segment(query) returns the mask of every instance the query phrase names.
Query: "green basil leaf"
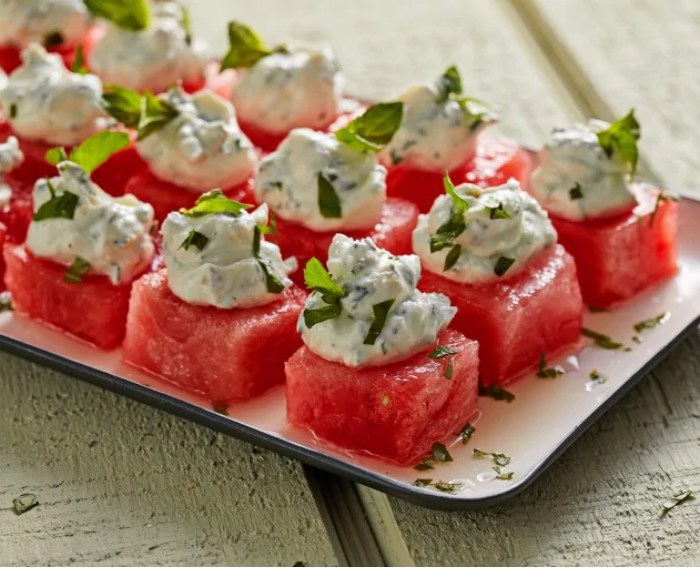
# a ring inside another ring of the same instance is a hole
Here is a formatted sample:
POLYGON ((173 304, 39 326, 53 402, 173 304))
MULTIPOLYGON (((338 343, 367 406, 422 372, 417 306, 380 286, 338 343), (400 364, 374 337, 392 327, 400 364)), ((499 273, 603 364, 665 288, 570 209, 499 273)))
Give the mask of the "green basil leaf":
POLYGON ((110 21, 117 26, 127 30, 138 31, 146 29, 150 23, 150 12, 148 0, 84 0, 86 6, 93 15, 110 21))
POLYGON ((141 116, 142 108, 142 98, 140 94, 132 90, 123 88, 116 86, 110 86, 105 88, 106 92, 102 95, 102 103, 107 113, 128 128, 138 128, 141 116))
POLYGON ((222 60, 221 66, 221 70, 252 67, 260 60, 275 52, 268 48, 260 36, 249 27, 238 21, 231 21, 228 26, 229 46, 229 50, 222 60))
POLYGON ((338 317, 342 311, 342 306, 339 304, 331 304, 315 309, 305 309, 303 314, 305 325, 310 329, 315 325, 328 320, 338 317))
POLYGON ((141 111, 138 126, 138 141, 143 140, 155 132, 161 130, 179 115, 179 111, 168 102, 147 91, 141 99, 141 111))
POLYGON ((320 261, 315 258, 313 258, 308 261, 304 270, 304 280, 307 287, 320 293, 324 296, 324 300, 327 298, 341 299, 347 295, 332 279, 320 261))
POLYGON ((374 319, 366 336, 363 343, 366 345, 374 345, 378 337, 381 333, 386 323, 389 312, 395 301, 395 299, 391 299, 374 305, 373 307, 374 319))
POLYGON ((112 131, 103 131, 87 139, 71 151, 69 160, 83 168, 87 173, 91 173, 108 160, 114 154, 130 145, 130 139, 128 134, 124 132, 112 131))
POLYGON ((323 217, 328 218, 342 218, 341 204, 340 200, 331 182, 320 173, 319 172, 317 185, 318 189, 318 203, 319 209, 323 217))
POLYGON ((603 149, 608 157, 612 158, 613 154, 617 153, 624 162, 630 165, 631 175, 634 175, 637 168, 639 155, 637 143, 641 136, 641 130, 640 125, 634 114, 634 109, 631 109, 626 116, 612 123, 608 129, 596 133, 600 145, 603 149))
POLYGON ((77 257, 70 266, 65 274, 64 273, 63 281, 68 283, 75 284, 82 282, 83 276, 89 272, 91 268, 90 263, 79 257, 77 257))
POLYGON ((510 268, 515 262, 515 259, 510 258, 506 257, 499 257, 494 268, 494 272, 498 277, 502 277, 510 268))
POLYGON ((334 133, 338 141, 360 151, 369 151, 378 152, 389 143, 400 126, 403 115, 403 102, 386 102, 372 105, 360 116, 354 119, 345 127, 334 133))
POLYGON ((438 84, 439 95, 436 102, 441 103, 446 102, 453 95, 458 95, 462 94, 462 83, 460 73, 456 66, 452 65, 439 77, 438 84))
POLYGON ((180 246, 179 249, 183 248, 188 251, 191 246, 195 247, 201 252, 208 243, 210 239, 203 234, 193 229, 190 232, 187 237, 180 246))
POLYGON ((52 198, 41 205, 35 213, 33 217, 33 221, 40 221, 58 218, 73 219, 79 200, 79 196, 71 192, 66 191, 60 195, 56 195, 51 182, 47 179, 52 196, 52 198))
POLYGON ((188 217, 203 217, 208 215, 221 213, 234 216, 238 215, 243 211, 251 208, 252 206, 248 204, 243 204, 234 200, 228 199, 221 191, 217 189, 201 195, 197 200, 194 207, 188 210, 180 209, 179 213, 188 217))

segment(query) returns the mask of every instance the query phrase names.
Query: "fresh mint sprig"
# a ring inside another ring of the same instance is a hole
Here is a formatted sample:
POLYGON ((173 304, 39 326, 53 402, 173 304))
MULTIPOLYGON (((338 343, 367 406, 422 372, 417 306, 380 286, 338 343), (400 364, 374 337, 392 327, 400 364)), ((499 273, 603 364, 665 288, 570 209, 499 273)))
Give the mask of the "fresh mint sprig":
POLYGON ((362 151, 379 152, 389 143, 400 126, 403 116, 403 102, 382 102, 371 106, 360 116, 355 118, 345 127, 338 130, 335 134, 337 140, 350 147, 362 151))

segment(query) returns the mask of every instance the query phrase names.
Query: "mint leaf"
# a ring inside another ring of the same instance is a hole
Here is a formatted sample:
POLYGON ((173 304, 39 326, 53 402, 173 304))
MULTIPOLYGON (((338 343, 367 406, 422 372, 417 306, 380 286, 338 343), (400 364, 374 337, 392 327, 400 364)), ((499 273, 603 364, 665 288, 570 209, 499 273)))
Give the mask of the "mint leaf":
POLYGON ((515 262, 515 259, 502 256, 498 259, 494 268, 494 272, 498 277, 502 277, 510 268, 515 262))
POLYGON ((345 292, 332 279, 329 274, 318 259, 313 258, 308 261, 304 270, 304 280, 307 288, 319 292, 323 297, 324 301, 330 304, 329 300, 335 299, 336 303, 342 298, 346 296, 345 292))
POLYGON ((392 299, 373 305, 374 319, 364 340, 364 345, 374 345, 378 337, 381 333, 386 323, 389 312, 395 301, 395 299, 392 299))
POLYGON ((452 215, 450 219, 438 228, 437 233, 431 236, 430 245, 430 249, 431 253, 437 252, 448 247, 452 247, 455 238, 466 230, 466 223, 461 211, 452 215))
POLYGON ((448 356, 448 362, 444 376, 448 379, 452 379, 453 371, 453 363, 452 356, 457 354, 458 352, 446 345, 440 345, 435 348, 428 356, 429 358, 434 359, 439 359, 448 356))
POLYGON ((502 203, 499 203, 497 207, 493 208, 489 208, 490 210, 490 220, 499 219, 512 219, 512 217, 504 208, 502 203))
POLYGON ((474 133, 485 121, 494 120, 495 117, 486 103, 476 98, 463 96, 452 97, 460 106, 463 112, 465 120, 469 126, 470 131, 474 133))
POLYGON ((613 154, 618 154, 624 163, 629 164, 632 176, 634 175, 637 168, 639 155, 637 143, 641 136, 640 125, 634 114, 634 109, 632 108, 626 116, 612 123, 608 129, 596 133, 600 145, 608 157, 612 158, 613 154))
POLYGON ((515 395, 496 384, 492 384, 485 387, 479 379, 478 390, 478 395, 481 396, 490 397, 497 401, 505 401, 509 403, 513 402, 515 399, 515 395))
POLYGON ((439 481, 434 484, 435 489, 439 491, 444 493, 455 494, 462 488, 462 483, 450 483, 443 481, 439 481))
POLYGON ((201 195, 197 200, 194 207, 188 210, 181 209, 179 213, 188 217, 202 217, 208 215, 221 213, 234 216, 238 215, 243 211, 249 209, 253 206, 235 201, 227 198, 221 191, 217 189, 201 195))
POLYGON ((150 10, 147 0, 84 0, 85 4, 90 12, 95 16, 106 19, 121 28, 134 31, 138 31, 146 29, 150 23, 150 10))
MULTIPOLYGON (((278 294, 284 291, 284 284, 273 274, 272 274, 265 260, 261 258, 259 254, 260 250, 261 234, 262 236, 261 226, 256 225, 254 229, 253 248, 253 255, 262 271, 265 277, 267 291, 273 293, 278 294)), ((264 229, 270 229, 269 227, 263 226, 264 229)))
POLYGON ((209 238, 193 229, 190 232, 187 237, 180 246, 179 249, 183 248, 188 251, 191 246, 196 247, 200 252, 208 244, 209 238))
POLYGON ((138 125, 138 140, 141 141, 156 132, 161 130, 179 115, 179 111, 168 102, 147 91, 141 99, 141 110, 138 125))
POLYGON ((40 206, 33 216, 33 221, 40 221, 58 218, 73 219, 79 200, 79 196, 71 192, 66 191, 60 195, 56 195, 55 190, 48 178, 47 181, 52 197, 40 206))
POLYGON ((45 159, 48 164, 55 166, 64 161, 70 160, 63 147, 56 147, 48 150, 45 155, 45 159))
POLYGON ((340 200, 331 182, 319 172, 317 185, 318 189, 318 203, 319 209, 323 217, 328 218, 342 218, 341 204, 340 200))
POLYGON ((442 74, 438 80, 438 86, 439 94, 436 102, 443 103, 449 100, 452 95, 458 95, 462 94, 462 85, 460 73, 456 66, 452 65, 442 74))
POLYGON ((108 160, 114 154, 130 145, 130 139, 128 134, 124 132, 112 131, 104 131, 89 138, 72 150, 69 156, 69 160, 75 163, 88 173, 91 173, 108 160))
POLYGON ((105 92, 102 97, 102 103, 107 113, 128 128, 138 128, 141 116, 142 106, 142 98, 140 94, 132 90, 116 86, 105 87, 105 92))
POLYGON ((81 75, 86 75, 90 72, 85 63, 84 49, 82 43, 76 47, 75 53, 74 60, 71 66, 71 72, 81 75))
POLYGON ((444 187, 446 192, 452 199, 459 211, 464 212, 468 211, 469 207, 469 203, 462 197, 457 193, 456 188, 450 178, 448 171, 446 169, 445 174, 443 181, 444 187))
POLYGON ((65 274, 64 273, 63 281, 68 283, 75 284, 82 282, 82 279, 85 274, 89 273, 91 267, 89 263, 80 257, 77 257, 70 266, 65 274))
POLYGON ((345 127, 339 130, 335 134, 337 140, 357 150, 378 152, 389 143, 400 126, 403 115, 403 102, 386 102, 372 105, 360 116, 354 119, 345 127))
POLYGON ((305 309, 303 315, 305 324, 309 329, 319 323, 338 317, 342 311, 342 306, 339 304, 332 304, 315 309, 305 309))
POLYGON ((469 423, 466 423, 464 427, 456 435, 461 437, 462 444, 465 445, 467 444, 477 429, 469 423))
POLYGON ((458 244, 454 245, 447 255, 445 259, 443 270, 445 272, 452 269, 459 259, 461 255, 462 251, 462 246, 458 244))
POLYGON ((254 65, 260 60, 275 52, 267 46, 257 33, 243 23, 234 20, 230 22, 228 26, 229 50, 222 60, 221 66, 221 70, 243 68, 248 68, 254 65))

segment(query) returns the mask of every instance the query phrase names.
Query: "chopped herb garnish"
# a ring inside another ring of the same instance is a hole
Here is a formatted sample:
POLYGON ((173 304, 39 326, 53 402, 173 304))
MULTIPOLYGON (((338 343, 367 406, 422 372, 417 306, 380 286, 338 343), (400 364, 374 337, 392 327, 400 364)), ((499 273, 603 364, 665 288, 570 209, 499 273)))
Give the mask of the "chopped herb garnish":
POLYGON ((438 81, 438 85, 440 92, 440 94, 436 102, 440 103, 448 101, 450 99, 450 95, 457 95, 462 94, 462 87, 461 76, 457 67, 453 65, 446 70, 441 76, 438 81))
POLYGON ((581 185, 577 182, 574 187, 569 190, 569 195, 571 200, 574 201, 578 200, 583 199, 584 195, 583 194, 581 185))
POLYGON ((5 291, 0 294, 0 313, 13 310, 13 306, 11 293, 9 291, 5 291))
POLYGON ((33 221, 40 221, 58 218, 73 219, 79 200, 79 196, 71 192, 66 191, 58 196, 51 182, 47 177, 46 182, 52 197, 40 206, 33 216, 33 221))
POLYGON ((89 74, 89 70, 85 63, 84 49, 82 43, 76 47, 74 60, 71 66, 71 71, 76 74, 85 75, 89 74))
POLYGON ((451 197, 455 205, 459 211, 464 212, 468 211, 469 207, 469 203, 461 196, 457 193, 456 188, 451 180, 450 176, 448 171, 446 169, 445 174, 443 180, 444 188, 446 193, 451 197))
POLYGON ((60 31, 55 31, 45 35, 42 43, 44 47, 49 48, 54 48, 63 45, 65 39, 63 35, 60 31))
POLYGON ((308 261, 304 271, 304 278, 306 287, 320 294, 322 299, 327 305, 313 309, 305 309, 303 313, 305 325, 310 328, 319 323, 335 318, 341 314, 342 310, 341 299, 345 297, 346 293, 332 279, 329 274, 318 259, 313 258, 308 261))
POLYGON ((601 348, 609 350, 618 350, 624 347, 624 345, 615 341, 609 336, 596 332, 586 328, 582 328, 582 335, 589 338, 593 340, 596 345, 601 348))
POLYGON ((635 335, 632 338, 633 342, 638 343, 636 344, 641 344, 642 342, 641 338, 639 336, 635 335))
POLYGON ((388 395, 384 394, 382 397, 382 398, 381 402, 384 407, 389 407, 391 402, 390 398, 388 395))
POLYGON ((213 411, 219 414, 226 415, 227 417, 228 413, 229 404, 215 403, 213 406, 213 411))
POLYGON ((395 299, 392 299, 373 305, 374 319, 366 336, 363 343, 366 345, 374 345, 378 337, 384 328, 389 312, 395 301, 395 299))
POLYGON ((56 165, 63 161, 70 160, 82 168, 86 173, 91 173, 108 160, 115 153, 129 146, 130 142, 129 136, 126 132, 104 131, 90 137, 75 148, 68 155, 63 148, 53 148, 46 152, 45 159, 49 164, 56 165))
POLYGON ((82 282, 83 276, 89 272, 91 268, 90 263, 79 257, 77 256, 64 275, 63 280, 68 283, 75 284, 82 282))
POLYGON ((453 246, 446 256, 443 271, 445 272, 453 268, 459 259, 461 255, 462 249, 461 245, 458 244, 453 246))
POLYGON ((462 442, 463 446, 467 444, 476 430, 474 426, 467 422, 464 427, 456 435, 461 437, 462 442))
POLYGON ((25 493, 13 499, 13 510, 16 515, 21 515, 35 507, 39 504, 36 495, 29 493, 25 493))
POLYGON ((466 121, 470 125, 470 129, 473 133, 485 120, 487 120, 492 114, 485 102, 475 98, 464 96, 461 76, 458 69, 453 65, 446 70, 441 76, 438 81, 439 94, 436 100, 437 103, 445 103, 449 101, 454 101, 458 103, 463 110, 466 121))
POLYGON ((603 384, 607 382, 609 378, 605 375, 596 370, 594 370, 590 372, 589 376, 593 383, 598 384, 603 384))
POLYGON ((666 320, 669 314, 667 311, 654 317, 649 319, 643 320, 634 324, 634 330, 639 333, 645 330, 649 330, 653 329, 662 323, 666 320))
POLYGON ((270 269, 267 263, 260 255, 261 229, 259 225, 254 226, 254 234, 252 250, 254 258, 257 260, 259 266, 265 277, 267 291, 271 293, 278 294, 284 291, 284 285, 275 275, 271 273, 270 269))
POLYGON ((138 127, 138 141, 143 140, 152 134, 161 130, 179 115, 179 111, 168 102, 156 96, 149 92, 146 92, 141 99, 141 112, 138 127))
POLYGON ((428 356, 429 358, 436 359, 442 358, 446 356, 448 357, 448 361, 444 375, 447 379, 452 379, 453 371, 453 361, 452 356, 459 353, 446 345, 438 345, 428 356))
POLYGON ((507 466, 511 461, 511 457, 507 456, 502 453, 497 453, 489 452, 482 450, 478 448, 474 448, 472 452, 473 456, 478 457, 482 457, 491 456, 495 464, 499 467, 507 466))
POLYGON ((543 351, 540 356, 539 363, 539 370, 536 375, 541 378, 557 378, 565 373, 563 369, 558 366, 554 368, 548 368, 547 365, 546 355, 543 351))
POLYGON ((262 234, 277 234, 277 223, 276 214, 272 211, 270 214, 270 220, 269 225, 257 225, 258 231, 262 234))
POLYGON ((466 230, 466 225, 463 214, 460 210, 451 216, 449 220, 439 227, 436 234, 431 236, 430 245, 430 252, 434 253, 443 249, 454 246, 454 239, 466 230))
POLYGON ((358 150, 378 152, 390 142, 401 123, 403 115, 403 102, 384 102, 370 106, 362 115, 354 119, 345 127, 335 133, 336 139, 342 143, 358 150))
POLYGON ((676 493, 668 500, 662 504, 662 510, 661 517, 665 516, 670 510, 683 503, 690 500, 694 500, 694 493, 690 490, 687 490, 676 493))
POLYGON ((667 193, 668 192, 661 190, 657 196, 654 208, 650 216, 650 222, 649 224, 650 228, 654 224, 657 214, 662 202, 667 201, 678 201, 677 197, 667 193))
POLYGON ((332 184, 322 173, 319 173, 317 181, 318 195, 318 205, 321 215, 326 218, 341 218, 342 216, 341 203, 339 197, 332 184))
POLYGON ((429 479, 425 478, 423 479, 416 479, 412 485, 418 487, 426 487, 431 485, 432 483, 432 479, 429 479))
POLYGON ((128 128, 138 128, 141 116, 142 106, 142 98, 140 94, 135 91, 116 86, 110 86, 105 88, 105 92, 102 97, 102 104, 108 114, 128 128))
POLYGON ((491 397, 497 401, 505 401, 509 403, 515 400, 515 395, 496 384, 485 386, 479 380, 478 395, 481 396, 491 397))
POLYGON ((514 472, 511 472, 503 473, 500 471, 500 467, 492 467, 495 469, 493 470, 497 469, 499 470, 496 470, 497 474, 496 479, 503 480, 512 480, 514 476, 514 472))
POLYGON ((434 484, 434 486, 438 491, 451 494, 456 494, 462 487, 462 483, 450 483, 443 481, 439 481, 434 484))
POLYGON ((249 27, 242 23, 234 20, 230 22, 228 26, 229 50, 222 60, 221 66, 221 70, 243 68, 249 68, 253 66, 262 59, 274 53, 274 50, 270 49, 260 37, 260 36, 249 27))
POLYGON ((449 453, 445 445, 436 441, 433 445, 431 453, 422 459, 414 468, 420 471, 434 469, 434 465, 438 462, 453 462, 453 459, 449 453))
POLYGON ((498 259, 494 268, 494 272, 498 277, 502 277, 510 268, 515 262, 515 259, 502 256, 498 259))
POLYGON ((632 176, 636 173, 639 155, 637 143, 641 136, 640 126, 634 114, 634 109, 632 108, 626 116, 612 123, 608 129, 596 133, 600 146, 605 152, 608 158, 612 158, 613 154, 617 153, 624 163, 629 164, 632 176))
POLYGON ((183 248, 188 251, 191 246, 195 247, 201 252, 208 243, 210 239, 203 234, 193 229, 190 232, 179 248, 183 248))
POLYGON ((18 106, 15 102, 10 105, 10 109, 9 114, 11 119, 13 119, 17 117, 18 111, 18 106))
POLYGON ((150 23, 150 12, 147 0, 84 0, 86 6, 93 15, 110 21, 119 27, 129 30, 138 31, 146 29, 150 23))
POLYGON ((235 201, 228 198, 221 191, 217 189, 201 195, 196 201, 194 207, 188 210, 181 209, 179 213, 188 217, 201 217, 213 214, 224 214, 233 216, 237 216, 243 211, 249 209, 253 206, 235 201))
POLYGON ((490 219, 512 219, 512 217, 504 208, 502 203, 499 203, 497 207, 490 208, 490 219))

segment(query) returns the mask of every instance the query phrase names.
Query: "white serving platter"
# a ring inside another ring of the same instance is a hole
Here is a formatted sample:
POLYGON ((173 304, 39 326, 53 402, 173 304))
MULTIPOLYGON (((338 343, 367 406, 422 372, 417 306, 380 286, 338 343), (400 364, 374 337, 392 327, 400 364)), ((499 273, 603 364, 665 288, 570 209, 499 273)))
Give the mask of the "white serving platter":
POLYGON ((214 411, 210 403, 121 363, 121 351, 103 352, 8 311, 0 315, 0 348, 212 428, 424 506, 441 509, 470 509, 496 504, 520 492, 550 465, 569 445, 657 363, 700 322, 700 203, 684 197, 680 202, 679 273, 674 279, 635 299, 631 305, 608 313, 585 313, 584 326, 627 345, 630 351, 601 349, 583 338, 582 348, 565 354, 548 365, 559 365, 567 372, 554 380, 528 376, 507 389, 517 397, 511 403, 480 397, 481 415, 471 422, 477 430, 466 446, 456 437, 447 445, 454 462, 438 463, 433 470, 423 471, 388 464, 377 458, 350 454, 319 441, 309 433, 286 424, 284 391, 281 387, 256 400, 228 408, 226 416, 214 411), (497 480, 491 457, 473 457, 474 447, 513 457, 502 473, 513 472, 512 480, 497 480), (459 484, 453 493, 413 485, 418 478, 459 484), (661 314, 667 314, 662 323, 651 330, 635 333, 634 324, 661 314), (605 383, 593 383, 588 375, 594 369, 608 377, 605 383), (632 340, 639 335, 641 344, 632 340))

